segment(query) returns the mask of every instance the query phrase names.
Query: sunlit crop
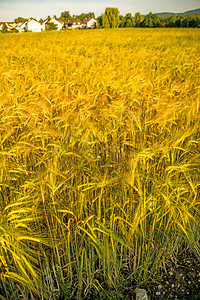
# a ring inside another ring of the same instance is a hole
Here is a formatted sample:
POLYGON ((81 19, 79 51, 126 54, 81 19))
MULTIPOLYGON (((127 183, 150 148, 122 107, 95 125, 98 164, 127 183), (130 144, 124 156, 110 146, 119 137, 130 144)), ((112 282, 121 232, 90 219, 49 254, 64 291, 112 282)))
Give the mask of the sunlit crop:
POLYGON ((165 268, 168 261, 183 246, 191 248, 199 258, 200 218, 200 120, 199 116, 200 102, 200 31, 193 29, 119 29, 115 30, 94 30, 12 34, 0 35, 0 245, 0 263, 1 295, 9 299, 62 299, 88 297, 91 291, 117 289, 123 276, 132 276, 139 286, 154 277, 161 268, 165 268))

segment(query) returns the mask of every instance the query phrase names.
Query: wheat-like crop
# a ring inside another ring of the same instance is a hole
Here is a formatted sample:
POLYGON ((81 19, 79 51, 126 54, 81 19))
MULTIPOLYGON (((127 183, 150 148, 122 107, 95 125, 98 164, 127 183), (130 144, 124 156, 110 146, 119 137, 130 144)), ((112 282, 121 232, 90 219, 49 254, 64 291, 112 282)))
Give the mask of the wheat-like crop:
POLYGON ((137 280, 138 286, 152 279, 182 245, 191 248, 199 259, 200 175, 200 121, 199 117, 200 101, 200 31, 192 29, 115 29, 14 34, 0 35, 0 246, 0 273, 2 297, 13 299, 64 299, 88 297, 91 291, 118 287, 123 276, 128 274, 137 280))

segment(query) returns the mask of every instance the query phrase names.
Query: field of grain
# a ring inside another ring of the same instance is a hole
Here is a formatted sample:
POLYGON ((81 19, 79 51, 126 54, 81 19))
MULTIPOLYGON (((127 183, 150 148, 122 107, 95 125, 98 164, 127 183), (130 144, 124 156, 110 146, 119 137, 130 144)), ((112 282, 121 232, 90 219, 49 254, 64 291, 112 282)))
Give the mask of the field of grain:
POLYGON ((0 34, 0 246, 0 299, 97 299, 100 294, 102 299, 121 299, 119 289, 129 284, 133 290, 156 278, 161 271, 166 269, 180 248, 184 246, 194 252, 198 262, 200 257, 200 117, 200 31, 193 29, 117 29, 11 34, 0 34))

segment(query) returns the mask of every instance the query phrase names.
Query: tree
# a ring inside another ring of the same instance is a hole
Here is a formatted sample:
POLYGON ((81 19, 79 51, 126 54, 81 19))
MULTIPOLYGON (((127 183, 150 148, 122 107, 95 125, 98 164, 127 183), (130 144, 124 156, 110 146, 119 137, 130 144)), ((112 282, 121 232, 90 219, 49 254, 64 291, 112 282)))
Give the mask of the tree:
POLYGON ((122 15, 120 15, 119 18, 120 19, 119 26, 121 28, 125 27, 126 20, 124 16, 122 15))
POLYGON ((15 21, 13 22, 18 23, 23 23, 27 21, 28 21, 28 19, 21 17, 19 17, 13 20, 15 21))
POLYGON ((199 15, 195 14, 197 15, 191 15, 193 14, 189 15, 183 16, 185 18, 183 18, 181 23, 182 27, 199 27, 199 23, 200 25, 199 20, 200 20, 199 15))
POLYGON ((103 27, 106 28, 115 28, 119 27, 120 23, 119 12, 118 8, 111 7, 107 7, 105 10, 105 14, 102 14, 103 27))
POLYGON ((133 24, 131 20, 129 19, 127 19, 125 23, 125 27, 133 27, 133 24))
POLYGON ((102 20, 102 15, 98 17, 96 18, 98 19, 96 19, 98 23, 98 25, 101 29, 103 27, 102 20))
POLYGON ((126 21, 125 22, 125 27, 133 27, 135 24, 134 19, 131 13, 127 13, 125 17, 126 21))
POLYGON ((175 23, 176 25, 177 16, 175 15, 169 15, 166 19, 166 27, 175 27, 176 26, 175 23))
POLYGON ((8 28, 6 24, 3 24, 2 29, 2 33, 7 33, 8 32, 8 28))
POLYGON ((110 28, 110 26, 107 15, 106 14, 102 14, 102 27, 105 28, 110 28))
POLYGON ((47 20, 51 20, 51 16, 49 15, 47 18, 47 20))
POLYGON ((159 19, 158 15, 154 14, 153 15, 151 11, 148 15, 146 15, 142 24, 145 27, 158 27, 160 23, 160 19, 159 19))
POLYGON ((48 22, 46 30, 49 31, 53 30, 57 30, 58 29, 57 25, 52 22, 48 22))
POLYGON ((12 33, 18 33, 20 31, 15 28, 13 28, 9 31, 12 33))
POLYGON ((136 27, 140 27, 145 17, 138 12, 136 12, 134 16, 135 25, 136 27))
POLYGON ((60 19, 64 21, 70 20, 71 18, 70 12, 68 11, 63 11, 65 12, 61 12, 61 14, 60 19))
POLYGON ((82 20, 90 18, 95 18, 95 16, 94 12, 90 12, 88 13, 83 13, 79 15, 73 15, 73 18, 77 19, 82 20))

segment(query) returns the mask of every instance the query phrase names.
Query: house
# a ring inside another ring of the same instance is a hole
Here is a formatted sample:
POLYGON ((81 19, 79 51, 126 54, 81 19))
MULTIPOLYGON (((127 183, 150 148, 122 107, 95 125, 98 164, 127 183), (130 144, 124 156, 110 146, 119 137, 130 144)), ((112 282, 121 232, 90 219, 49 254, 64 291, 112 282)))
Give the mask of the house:
POLYGON ((16 27, 16 23, 14 22, 7 22, 8 29, 9 31, 14 28, 16 27))
POLYGON ((96 28, 97 21, 93 18, 87 18, 83 21, 79 20, 80 19, 69 20, 64 22, 60 20, 54 19, 56 18, 51 18, 51 19, 39 22, 38 21, 33 19, 29 19, 28 21, 19 23, 11 22, 0 22, 0 30, 2 30, 4 23, 7 27, 7 31, 15 31, 15 29, 19 31, 20 32, 29 31, 36 32, 40 32, 45 30, 49 28, 50 30, 50 25, 47 24, 51 23, 55 24, 57 28, 56 30, 60 30, 64 28, 73 29, 92 28, 96 28))
POLYGON ((82 22, 78 19, 74 20, 72 20, 68 21, 68 29, 81 29, 82 27, 82 22))
POLYGON ((37 21, 33 19, 29 19, 26 23, 26 30, 28 31, 37 32, 41 32, 41 26, 40 22, 37 21))
POLYGON ((46 20, 42 22, 41 25, 41 30, 43 31, 47 28, 46 25, 49 21, 50 20, 46 20))
POLYGON ((7 30, 9 31, 13 28, 16 28, 16 24, 13 22, 0 22, 0 30, 2 30, 4 24, 5 25, 7 26, 7 30))
POLYGON ((22 23, 17 23, 16 29, 20 32, 19 33, 23 32, 27 30, 26 27, 26 22, 22 23))
POLYGON ((83 23, 82 27, 85 28, 96 28, 97 26, 97 21, 93 18, 88 18, 87 20, 86 18, 83 22, 83 23))
POLYGON ((27 22, 21 23, 17 23, 15 27, 20 32, 28 31, 37 32, 41 32, 42 30, 40 22, 37 21, 33 19, 29 19, 27 22))
POLYGON ((72 23, 72 21, 68 20, 66 21, 64 21, 63 29, 68 29, 66 28, 71 27, 72 23))
POLYGON ((52 23, 56 25, 57 27, 56 31, 57 30, 61 30, 63 28, 64 24, 64 22, 59 20, 57 20, 53 18, 49 19, 51 20, 45 20, 43 23, 43 30, 48 29, 48 23, 52 23))

